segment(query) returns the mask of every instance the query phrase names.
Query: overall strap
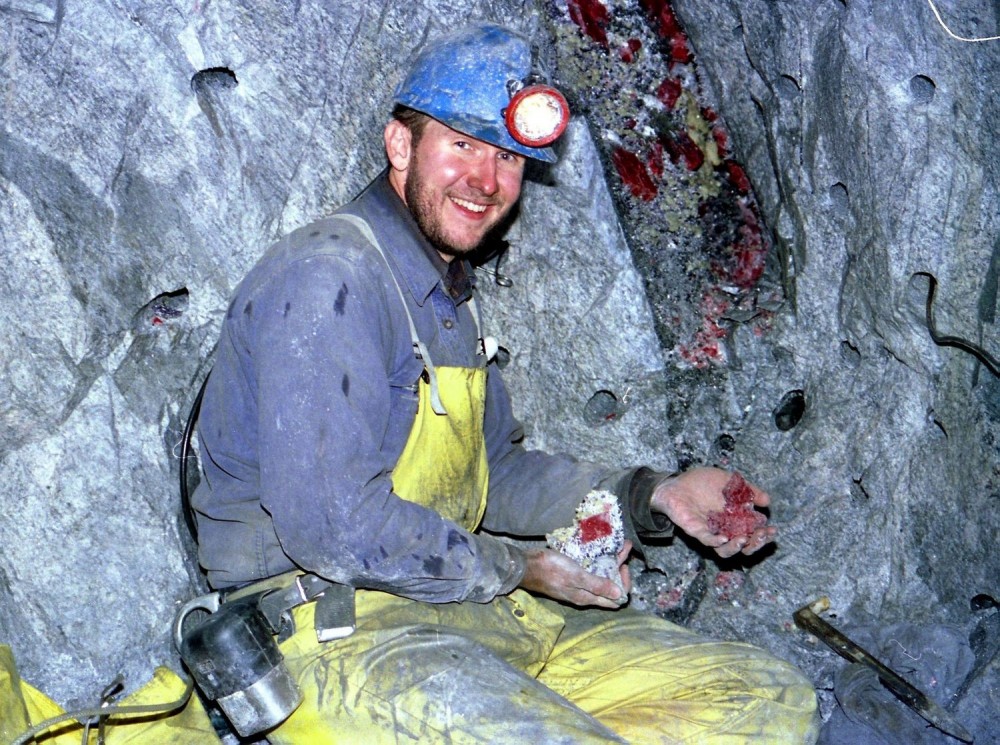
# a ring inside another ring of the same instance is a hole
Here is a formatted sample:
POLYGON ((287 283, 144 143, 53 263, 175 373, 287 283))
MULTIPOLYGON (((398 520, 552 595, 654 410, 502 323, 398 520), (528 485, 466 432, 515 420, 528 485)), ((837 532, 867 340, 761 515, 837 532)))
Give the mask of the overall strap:
POLYGON ((419 338, 413 319, 406 302, 405 296, 388 260, 383 249, 366 221, 356 216, 348 214, 336 214, 332 217, 350 222, 379 253, 385 263, 399 295, 408 323, 412 342, 416 355, 423 361, 429 379, 430 391, 430 404, 433 411, 439 415, 446 415, 447 413, 441 401, 437 376, 432 360, 426 347, 419 338))

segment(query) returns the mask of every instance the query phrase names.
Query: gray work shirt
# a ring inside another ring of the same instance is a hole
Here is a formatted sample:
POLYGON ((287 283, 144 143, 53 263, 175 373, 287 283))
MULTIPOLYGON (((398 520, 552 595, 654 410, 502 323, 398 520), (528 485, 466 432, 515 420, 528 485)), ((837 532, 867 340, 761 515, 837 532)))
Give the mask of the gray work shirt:
MULTIPOLYGON (((346 221, 330 217, 297 230, 273 246, 239 285, 226 315, 198 426, 204 478, 191 500, 197 517, 201 563, 213 587, 233 586, 299 568, 336 581, 431 602, 470 600, 484 602, 513 589, 524 575, 523 555, 509 544, 483 532, 470 533, 429 508, 404 500, 392 492, 391 473, 406 441, 416 412, 415 386, 424 366, 414 352, 400 295, 380 254, 346 221)), ((491 477, 483 529, 513 536, 535 536, 572 523, 576 506, 589 490, 604 487, 624 496, 629 535, 665 528, 641 502, 629 507, 627 495, 637 470, 617 470, 522 448, 522 428, 514 418, 500 371, 491 363, 488 370, 484 430, 491 477)), ((361 196, 342 209, 367 221, 391 264, 420 337, 435 366, 482 366, 476 331, 465 296, 452 297, 422 235, 383 172, 361 196)))

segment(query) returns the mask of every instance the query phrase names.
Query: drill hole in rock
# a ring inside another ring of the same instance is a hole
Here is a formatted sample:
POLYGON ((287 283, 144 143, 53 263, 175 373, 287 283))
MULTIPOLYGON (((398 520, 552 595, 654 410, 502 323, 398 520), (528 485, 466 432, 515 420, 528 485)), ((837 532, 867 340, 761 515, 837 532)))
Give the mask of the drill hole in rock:
POLYGON ((781 431, 789 431, 797 425, 805 412, 806 406, 804 392, 797 389, 786 392, 773 411, 774 425, 781 431))
POLYGON ((837 182, 831 186, 828 191, 830 202, 835 213, 842 216, 849 215, 850 203, 848 188, 841 182, 837 182))
POLYGON ((799 98, 802 93, 801 87, 797 80, 793 77, 788 75, 781 75, 776 82, 775 87, 780 97, 786 100, 794 100, 799 98))
POLYGON ((191 88, 196 93, 212 90, 230 90, 236 88, 239 82, 235 73, 226 67, 212 67, 200 71, 194 74, 191 79, 191 88))
POLYGON ((624 413, 625 407, 615 394, 608 390, 597 390, 590 398, 584 406, 584 416, 587 422, 593 425, 602 425, 616 420, 624 413))
POLYGON ((926 104, 932 101, 936 92, 936 85, 930 77, 923 75, 917 75, 912 77, 909 84, 911 97, 914 103, 921 104, 926 104))
POLYGON ((136 313, 133 319, 133 323, 136 329, 143 332, 165 326, 177 321, 187 310, 189 303, 189 291, 183 287, 176 290, 162 293, 156 296, 136 313))

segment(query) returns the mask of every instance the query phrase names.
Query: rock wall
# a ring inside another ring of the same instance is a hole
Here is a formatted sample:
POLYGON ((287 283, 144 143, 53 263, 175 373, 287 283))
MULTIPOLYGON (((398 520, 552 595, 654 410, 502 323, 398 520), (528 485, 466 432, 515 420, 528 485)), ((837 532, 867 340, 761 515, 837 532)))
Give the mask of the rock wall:
MULTIPOLYGON (((734 398, 745 406, 736 455, 783 500, 774 513, 789 524, 776 556, 754 568, 751 584, 756 592, 779 596, 785 608, 826 593, 846 621, 971 623, 970 599, 982 592, 996 598, 998 588, 997 375, 966 349, 934 344, 925 317, 931 278, 937 282, 933 308, 937 330, 996 352, 997 257, 1000 252, 998 198, 1000 107, 991 93, 1000 81, 1000 44, 958 42, 948 36, 925 3, 822 2, 729 2, 708 4, 679 0, 673 4, 700 52, 701 75, 733 133, 782 262, 789 307, 764 340, 734 332, 744 366, 728 376, 734 398), (798 427, 783 433, 774 424, 772 409, 783 393, 796 388, 805 392, 806 412, 798 427)), ((954 27, 967 37, 995 35, 1000 23, 995 3, 941 4, 954 27)), ((975 714, 972 700, 961 705, 983 735, 997 732, 995 715, 975 714)), ((991 683, 978 682, 987 708, 996 711, 996 668, 991 683)), ((791 651, 806 667, 830 667, 823 654, 791 651)), ((703 623, 725 622, 705 604, 703 623)))

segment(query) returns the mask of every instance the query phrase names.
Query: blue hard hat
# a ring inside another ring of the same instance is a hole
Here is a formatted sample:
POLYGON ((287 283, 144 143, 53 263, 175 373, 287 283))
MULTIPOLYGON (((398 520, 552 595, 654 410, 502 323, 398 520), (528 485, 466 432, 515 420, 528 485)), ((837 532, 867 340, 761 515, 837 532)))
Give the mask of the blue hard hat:
MULTIPOLYGON (((569 113, 564 97, 553 88, 544 85, 543 106, 547 112, 542 127, 547 134, 535 147, 533 139, 518 132, 509 110, 514 96, 517 101, 525 90, 544 79, 539 70, 533 69, 531 42, 509 29, 495 24, 481 24, 467 27, 432 41, 420 51, 409 73, 394 92, 394 102, 430 116, 451 128, 500 148, 549 163, 556 162, 556 154, 548 145, 564 130, 569 113), (551 122, 561 118, 557 133, 551 122), (558 114, 554 113, 556 106, 563 106, 558 114)), ((537 106, 524 106, 525 110, 539 111, 537 106)))

